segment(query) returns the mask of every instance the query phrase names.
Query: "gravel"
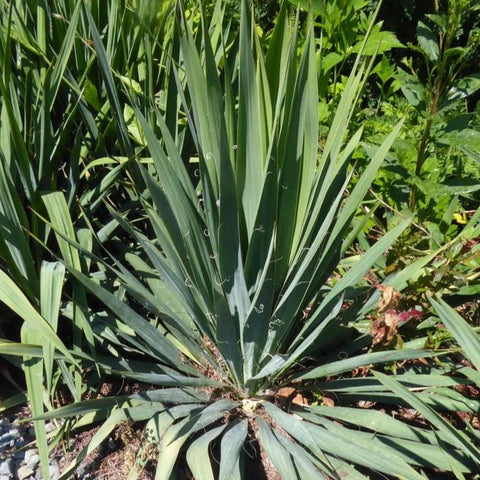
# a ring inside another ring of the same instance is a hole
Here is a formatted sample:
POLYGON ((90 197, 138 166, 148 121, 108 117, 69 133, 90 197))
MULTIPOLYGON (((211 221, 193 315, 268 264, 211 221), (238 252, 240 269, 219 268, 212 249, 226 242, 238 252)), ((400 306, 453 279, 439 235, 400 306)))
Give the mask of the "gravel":
MULTIPOLYGON (((41 471, 39 454, 37 449, 31 447, 34 437, 34 432, 32 426, 16 423, 17 417, 0 416, 0 480, 43 480, 43 475, 41 471)), ((51 480, 56 480, 60 477, 59 464, 59 458, 51 458, 49 464, 50 476, 51 480)), ((77 476, 78 480, 87 480, 80 477, 77 476)))

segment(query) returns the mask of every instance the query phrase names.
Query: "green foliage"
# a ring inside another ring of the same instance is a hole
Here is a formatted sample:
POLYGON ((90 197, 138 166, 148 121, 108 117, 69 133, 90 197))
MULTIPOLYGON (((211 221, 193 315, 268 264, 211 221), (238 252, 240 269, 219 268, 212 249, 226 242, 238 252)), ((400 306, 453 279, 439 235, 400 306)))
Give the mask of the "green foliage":
POLYGON ((478 24, 471 24, 478 11, 476 2, 445 2, 436 2, 435 12, 418 21, 415 43, 408 44, 413 56, 403 58, 392 83, 401 90, 405 100, 393 97, 394 90, 389 92, 390 102, 368 112, 369 117, 367 131, 381 131, 406 114, 408 127, 393 148, 394 154, 376 184, 383 197, 393 208, 401 210, 407 205, 415 212, 419 221, 430 232, 430 245, 435 246, 452 239, 458 231, 455 218, 473 209, 478 201, 478 191, 480 184, 478 173, 479 124, 475 104, 480 84, 476 74, 471 72, 471 59, 479 54, 478 24))
MULTIPOLYGON (((375 16, 375 6, 379 3, 360 0, 355 1, 323 0, 312 4, 313 8, 315 29, 319 32, 316 41, 319 50, 317 56, 319 79, 318 83, 320 101, 319 110, 320 122, 328 125, 328 121, 335 111, 335 106, 343 90, 357 54, 361 49, 362 55, 372 57, 381 56, 381 60, 375 67, 374 71, 381 80, 380 89, 387 89, 388 80, 385 76, 390 69, 394 68, 386 54, 394 48, 404 47, 397 39, 394 33, 384 30, 381 22, 374 22, 375 16)), ((308 11, 310 2, 306 1, 288 0, 308 11)), ((395 85, 391 84, 388 88, 395 90, 395 85)), ((329 130, 325 127, 325 134, 329 130)))

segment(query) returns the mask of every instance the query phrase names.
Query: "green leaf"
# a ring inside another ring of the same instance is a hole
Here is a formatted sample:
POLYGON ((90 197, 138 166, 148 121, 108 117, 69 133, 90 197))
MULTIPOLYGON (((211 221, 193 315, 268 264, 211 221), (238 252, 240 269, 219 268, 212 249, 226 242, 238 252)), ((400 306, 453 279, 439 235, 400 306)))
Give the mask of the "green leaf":
MULTIPOLYGON (((363 47, 362 54, 367 56, 380 55, 394 48, 404 48, 404 45, 401 43, 393 32, 385 31, 381 30, 381 24, 376 24, 372 31, 368 37, 367 41, 363 47)), ((352 52, 358 53, 362 45, 361 42, 353 46, 352 52)))
POLYGON ((267 412, 279 426, 287 431, 298 442, 302 444, 305 440, 300 430, 305 430, 315 442, 315 448, 308 448, 315 454, 319 452, 332 454, 351 462, 388 474, 411 480, 426 480, 423 476, 418 473, 396 454, 395 450, 386 446, 380 446, 364 437, 358 438, 351 430, 343 429, 338 429, 331 431, 322 426, 299 420, 292 415, 284 412, 269 402, 265 402, 264 406, 267 412))
POLYGON ((13 311, 23 319, 25 323, 29 325, 31 329, 36 335, 35 340, 42 339, 46 345, 50 345, 55 348, 74 364, 75 362, 71 354, 60 339, 47 321, 41 316, 11 279, 0 269, 0 301, 4 303, 13 311))
POLYGON ((48 89, 46 93, 49 108, 53 107, 56 98, 62 82, 67 66, 69 58, 71 55, 77 33, 77 27, 80 16, 81 4, 77 3, 72 15, 69 19, 68 28, 65 34, 63 42, 53 67, 49 73, 48 80, 48 89))
POLYGON ((232 422, 222 437, 221 446, 221 453, 219 471, 219 480, 241 480, 243 477, 243 463, 244 443, 246 439, 248 431, 248 423, 247 419, 232 422))
POLYGON ((112 113, 117 124, 119 139, 122 146, 123 150, 130 159, 134 156, 134 152, 129 140, 127 128, 123 117, 121 105, 115 85, 112 73, 110 62, 108 58, 94 19, 88 5, 83 3, 82 5, 87 19, 98 60, 101 74, 103 78, 105 87, 112 109, 112 113))
POLYGON ((444 132, 440 135, 438 137, 437 141, 440 143, 457 147, 466 148, 473 148, 480 149, 480 134, 477 130, 470 128, 465 128, 460 130, 452 130, 444 132))
POLYGON ((210 443, 223 433, 227 425, 222 425, 208 431, 193 442, 188 449, 186 455, 186 460, 193 475, 196 480, 214 480, 214 475, 210 460, 210 443))
POLYGON ((304 379, 302 380, 325 377, 336 375, 364 366, 394 362, 408 359, 423 358, 438 356, 441 352, 424 350, 412 350, 407 349, 403 350, 398 350, 374 352, 358 355, 345 359, 327 363, 304 373, 295 374, 293 378, 297 380, 304 379))
POLYGON ((374 372, 374 375, 386 386, 392 391, 403 398, 407 402, 415 409, 422 414, 424 418, 437 428, 441 436, 442 440, 464 452, 480 465, 477 460, 480 458, 480 450, 467 436, 464 432, 456 428, 434 411, 434 409, 428 406, 419 398, 398 382, 386 375, 379 372, 374 372))
POLYGON ((276 468, 281 477, 287 479, 298 479, 303 478, 298 475, 290 452, 285 448, 283 446, 276 437, 274 432, 262 418, 258 417, 256 420, 258 427, 258 432, 262 445, 270 459, 276 468))
POLYGON ((20 198, 16 191, 12 178, 8 175, 5 158, 0 152, 0 215, 2 219, 0 227, 0 256, 18 285, 31 298, 38 296, 39 284, 38 274, 36 270, 31 247, 28 240, 28 236, 25 235, 25 230, 29 230, 28 220, 20 198))
MULTIPOLYGON (((25 374, 25 379, 27 387, 27 394, 31 411, 33 417, 40 417, 44 410, 43 399, 44 388, 43 379, 43 358, 38 358, 24 357, 23 365, 25 374)), ((37 447, 39 452, 42 472, 46 480, 50 480, 50 474, 46 428, 44 420, 34 420, 33 422, 37 447)), ((21 340, 25 343, 31 343, 37 334, 32 328, 29 323, 24 323, 21 330, 21 340)))
POLYGON ((440 50, 437 41, 437 37, 435 33, 425 24, 419 20, 417 27, 417 36, 418 42, 420 47, 431 62, 436 62, 439 58, 440 50))
POLYGON ((457 342, 463 349, 468 360, 472 362, 476 369, 480 371, 480 340, 477 333, 474 330, 458 313, 443 300, 440 298, 429 298, 430 301, 435 310, 438 314, 440 319, 450 331, 457 342))
POLYGON ((21 392, 10 397, 2 400, 0 403, 0 413, 2 413, 26 403, 28 400, 28 396, 26 392, 21 392))
MULTIPOLYGON (((58 323, 65 272, 63 264, 56 262, 43 262, 41 267, 40 280, 40 310, 43 317, 51 326, 54 331, 57 332, 58 323)), ((47 390, 52 396, 52 379, 54 371, 54 354, 55 350, 53 344, 46 344, 44 348, 45 369, 47 382, 47 390)))
POLYGON ((463 99, 477 92, 480 88, 480 74, 473 74, 461 78, 453 83, 449 92, 449 100, 453 101, 459 98, 463 99))
POLYGON ((180 449, 189 436, 213 423, 223 416, 230 410, 236 406, 238 406, 238 402, 233 402, 225 399, 216 401, 205 408, 199 413, 188 417, 170 427, 160 439, 158 463, 155 480, 168 480, 178 457, 180 449))

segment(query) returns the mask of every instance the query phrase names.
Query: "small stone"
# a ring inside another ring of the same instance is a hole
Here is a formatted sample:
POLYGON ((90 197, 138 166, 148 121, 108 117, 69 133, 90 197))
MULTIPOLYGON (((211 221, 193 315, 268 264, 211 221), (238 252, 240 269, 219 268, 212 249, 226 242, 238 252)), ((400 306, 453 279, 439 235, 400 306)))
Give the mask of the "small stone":
POLYGON ((47 433, 50 433, 58 429, 54 422, 50 422, 45 425, 45 429, 47 433))
POLYGON ((51 480, 58 480, 59 476, 60 478, 60 473, 58 465, 52 462, 52 463, 50 466, 50 476, 51 480))
POLYGON ((34 470, 36 465, 38 464, 40 459, 38 454, 38 450, 36 449, 30 449, 26 451, 25 452, 25 462, 28 467, 33 470, 34 470))
POLYGON ((15 438, 15 439, 20 437, 20 432, 18 428, 14 427, 13 427, 9 429, 8 434, 10 437, 15 438))
POLYGON ((2 434, 6 432, 10 429, 10 422, 5 418, 1 418, 0 421, 0 434, 2 434))
POLYGON ((20 450, 18 451, 16 451, 14 455, 14 459, 18 462, 22 461, 24 459, 25 453, 24 451, 20 450))
POLYGON ((15 428, 11 428, 11 429, 2 435, 0 437, 0 450, 4 450, 8 447, 14 447, 18 439, 21 438, 19 430, 15 428))
POLYGON ((80 477, 85 474, 85 468, 83 464, 80 464, 77 468, 76 472, 79 477, 80 477))
POLYGON ((0 462, 0 480, 13 478, 13 462, 12 458, 8 458, 3 461, 0 462))
POLYGON ((34 473, 35 472, 26 465, 24 465, 18 469, 17 476, 18 476, 18 480, 25 480, 32 476, 34 473))

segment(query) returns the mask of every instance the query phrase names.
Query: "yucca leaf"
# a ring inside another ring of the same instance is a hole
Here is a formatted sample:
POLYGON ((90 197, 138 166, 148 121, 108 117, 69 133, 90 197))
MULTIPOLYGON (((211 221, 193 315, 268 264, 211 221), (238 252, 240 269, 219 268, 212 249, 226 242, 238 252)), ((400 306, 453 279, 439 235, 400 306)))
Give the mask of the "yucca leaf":
MULTIPOLYGON (((387 414, 376 410, 372 410, 337 406, 333 407, 317 406, 312 406, 307 410, 315 414, 338 420, 340 422, 354 426, 358 426, 367 429, 376 433, 389 435, 394 438, 402 438, 418 442, 427 441, 433 444, 437 444, 435 435, 431 432, 427 430, 414 427, 394 418, 387 414)), ((301 412, 297 413, 302 416, 301 412)))
POLYGON ((354 356, 353 357, 327 363, 324 365, 316 367, 307 372, 294 375, 293 378, 297 380, 318 378, 331 376, 346 372, 363 366, 379 364, 417 358, 426 358, 440 355, 443 352, 426 350, 406 350, 397 350, 373 352, 354 356))
POLYGON ((196 404, 198 409, 197 404, 209 400, 207 395, 192 387, 186 387, 182 388, 164 388, 155 390, 151 390, 136 394, 125 395, 121 395, 96 399, 80 401, 34 417, 35 420, 42 420, 56 418, 68 418, 86 414, 92 412, 108 412, 115 407, 122 407, 132 405, 137 405, 157 403, 196 404))
POLYGON ((478 370, 471 368, 466 368, 462 369, 462 371, 467 377, 468 378, 477 385, 480 385, 480 373, 478 370))
MULTIPOLYGON (((397 375, 393 375, 393 378, 409 388, 432 387, 444 387, 451 386, 458 387, 470 383, 468 379, 457 377, 448 376, 443 373, 439 374, 432 368, 429 374, 421 374, 414 372, 407 372, 397 375)), ((332 379, 327 382, 317 382, 316 385, 320 390, 326 389, 339 392, 359 392, 386 391, 387 389, 378 379, 371 377, 361 377, 357 378, 346 378, 332 379)), ((466 374, 465 369, 461 369, 458 373, 466 374)))
POLYGON ((385 434, 375 432, 374 436, 369 432, 365 432, 357 430, 350 430, 343 427, 334 422, 326 421, 319 416, 315 416, 309 413, 300 413, 301 417, 310 422, 320 425, 341 436, 347 436, 357 437, 358 441, 372 442, 380 448, 384 447, 393 448, 398 456, 413 465, 424 465, 434 468, 436 467, 445 470, 450 471, 454 468, 458 471, 469 472, 472 464, 457 451, 446 452, 437 445, 430 445, 421 435, 415 440, 406 440, 402 438, 397 438, 389 432, 385 434))
POLYGON ((247 6, 247 2, 243 0, 241 4, 242 11, 240 24, 239 45, 239 79, 237 131, 236 145, 237 146, 235 163, 236 167, 235 176, 238 190, 241 194, 242 205, 246 228, 246 236, 251 237, 253 231, 265 179, 268 160, 266 156, 270 132, 265 117, 272 113, 267 110, 272 107, 263 100, 262 89, 268 94, 268 85, 262 85, 262 78, 255 67, 264 60, 260 57, 256 63, 254 56, 256 52, 255 43, 256 32, 252 27, 251 15, 247 6))
POLYGON ((0 301, 4 303, 13 311, 23 319, 25 323, 29 324, 31 329, 39 336, 34 339, 40 338, 44 340, 46 345, 51 345, 64 355, 73 363, 75 362, 71 354, 49 324, 32 305, 21 291, 9 277, 0 269, 0 301))
POLYGON ((305 478, 300 476, 295 466, 290 452, 280 443, 275 434, 265 421, 257 417, 256 422, 258 425, 258 431, 260 439, 269 459, 271 460, 281 477, 282 478, 295 480, 305 478))
POLYGON ((117 375, 122 378, 130 378, 150 384, 172 387, 176 386, 179 387, 226 387, 223 383, 203 377, 196 377, 183 375, 171 369, 147 362, 132 360, 121 358, 120 359, 100 356, 96 356, 95 360, 99 367, 108 373, 117 375))
POLYGON ((223 425, 207 431, 207 432, 193 442, 189 447, 186 454, 186 459, 190 469, 196 480, 214 480, 214 475, 210 461, 210 443, 220 436, 225 429, 226 425, 223 425))
POLYGON ((159 359, 167 365, 173 365, 181 371, 189 371, 186 365, 183 365, 180 359, 178 350, 154 327, 139 314, 125 303, 89 278, 81 273, 67 266, 72 276, 78 280, 86 288, 91 291, 116 315, 127 325, 131 327, 136 333, 152 350, 159 359))
POLYGON ((238 403, 224 399, 213 403, 205 408, 199 413, 186 418, 170 427, 161 438, 159 446, 159 452, 158 465, 155 477, 155 480, 168 480, 178 456, 179 450, 190 435, 206 427, 225 415, 228 411, 238 405, 238 403))
MULTIPOLYGON (((57 332, 58 323, 65 272, 64 266, 58 262, 43 262, 41 267, 40 280, 40 311, 43 317, 51 326, 53 331, 57 332)), ((47 391, 52 395, 52 378, 54 371, 54 354, 55 348, 51 343, 44 346, 44 355, 45 369, 47 384, 47 391)))
POLYGON ((283 428, 300 443, 302 442, 297 425, 303 423, 303 427, 315 440, 317 447, 311 452, 316 454, 317 450, 335 455, 354 463, 402 478, 414 480, 426 479, 418 473, 396 454, 395 450, 386 446, 377 446, 374 441, 369 441, 365 438, 359 439, 351 432, 339 430, 332 432, 325 428, 308 422, 303 422, 284 412, 267 401, 264 406, 269 415, 283 428))
POLYGON ((468 398, 457 391, 449 388, 437 388, 424 391, 419 393, 419 398, 434 409, 441 411, 454 411, 474 413, 480 410, 480 401, 475 399, 468 398))
POLYGON ((433 426, 437 428, 442 437, 442 440, 454 446, 469 455, 471 459, 478 462, 480 455, 480 449, 469 439, 465 433, 457 429, 435 412, 435 410, 427 405, 419 398, 398 382, 386 375, 379 372, 374 372, 375 376, 392 391, 403 398, 410 405, 423 415, 425 419, 429 421, 433 426))
POLYGON ((296 443, 286 438, 279 432, 273 432, 276 434, 277 438, 287 451, 292 455, 296 469, 300 472, 300 477, 306 479, 318 477, 320 471, 325 475, 327 475, 333 480, 339 480, 340 478, 355 479, 364 479, 364 477, 358 473, 356 474, 352 468, 349 469, 345 462, 341 462, 337 460, 333 462, 329 459, 330 465, 325 465, 317 460, 304 449, 296 443))
POLYGON ((332 238, 335 238, 336 234, 344 228, 345 224, 344 222, 351 218, 357 209, 371 184, 377 172, 398 135, 402 127, 404 122, 400 121, 395 126, 379 147, 363 173, 358 180, 353 190, 349 196, 342 209, 342 219, 338 219, 332 233, 332 238))
POLYGON ((334 318, 330 314, 333 308, 339 301, 338 296, 357 281, 364 275, 379 256, 390 246, 407 227, 410 223, 412 219, 407 218, 384 236, 364 254, 360 260, 346 273, 324 297, 319 307, 315 310, 293 342, 290 348, 293 352, 289 360, 289 364, 295 362, 313 343, 334 318))
POLYGON ((278 254, 282 259, 278 267, 280 277, 287 271, 298 250, 298 245, 302 236, 305 223, 312 221, 308 211, 315 179, 315 172, 317 161, 318 127, 317 90, 317 83, 316 66, 312 20, 307 21, 307 37, 296 79, 293 96, 288 99, 291 106, 285 129, 281 134, 284 145, 279 148, 279 168, 280 180, 278 216, 278 254))
POLYGON ((290 51, 294 38, 294 32, 292 33, 293 28, 290 26, 287 6, 286 2, 282 2, 280 6, 280 10, 277 15, 275 24, 268 46, 265 58, 265 67, 269 80, 270 93, 272 104, 277 105, 278 94, 282 89, 280 79, 288 69, 286 66, 291 57, 284 52, 290 51))
POLYGON ((252 374, 247 370, 245 372, 240 358, 248 358, 249 344, 243 341, 243 330, 250 306, 250 301, 243 271, 243 263, 239 231, 239 214, 235 181, 232 163, 229 157, 230 149, 226 142, 226 127, 223 115, 222 95, 214 58, 209 41, 204 42, 205 52, 205 69, 203 68, 185 18, 180 13, 180 22, 184 33, 180 38, 180 44, 184 59, 188 87, 192 101, 195 125, 190 127, 197 131, 203 199, 209 234, 217 236, 216 245, 218 249, 212 251, 218 270, 218 283, 227 302, 227 311, 223 311, 224 303, 221 299, 215 310, 215 315, 221 315, 224 319, 222 324, 218 324, 216 335, 221 350, 237 382, 241 383, 252 374), (204 91, 209 91, 209 95, 205 96, 204 91), (240 345, 236 342, 240 338, 240 345))
MULTIPOLYGON (((41 358, 24 357, 23 362, 28 400, 33 417, 39 417, 44 412, 43 397, 44 390, 43 359, 41 358)), ((40 457, 41 468, 43 475, 46 480, 50 480, 47 437, 44 420, 33 420, 36 442, 40 457)), ((21 332, 21 340, 25 343, 30 343, 37 337, 38 333, 29 323, 25 322, 22 327, 21 332)))
POLYGON ((223 435, 221 442, 221 459, 219 469, 219 480, 241 480, 243 477, 243 467, 244 443, 246 439, 248 431, 248 424, 246 419, 245 419, 231 423, 223 435))
POLYGON ((105 85, 106 92, 112 108, 112 113, 117 123, 119 138, 124 151, 129 158, 134 157, 134 152, 129 140, 127 128, 124 120, 120 101, 111 71, 110 63, 99 33, 94 19, 88 5, 82 4, 84 12, 86 16, 90 30, 101 72, 105 85))
POLYGON ((440 319, 452 334, 457 342, 463 349, 468 359, 472 362, 476 369, 480 371, 480 340, 477 334, 467 322, 451 307, 441 298, 429 298, 430 302, 438 314, 440 319))

